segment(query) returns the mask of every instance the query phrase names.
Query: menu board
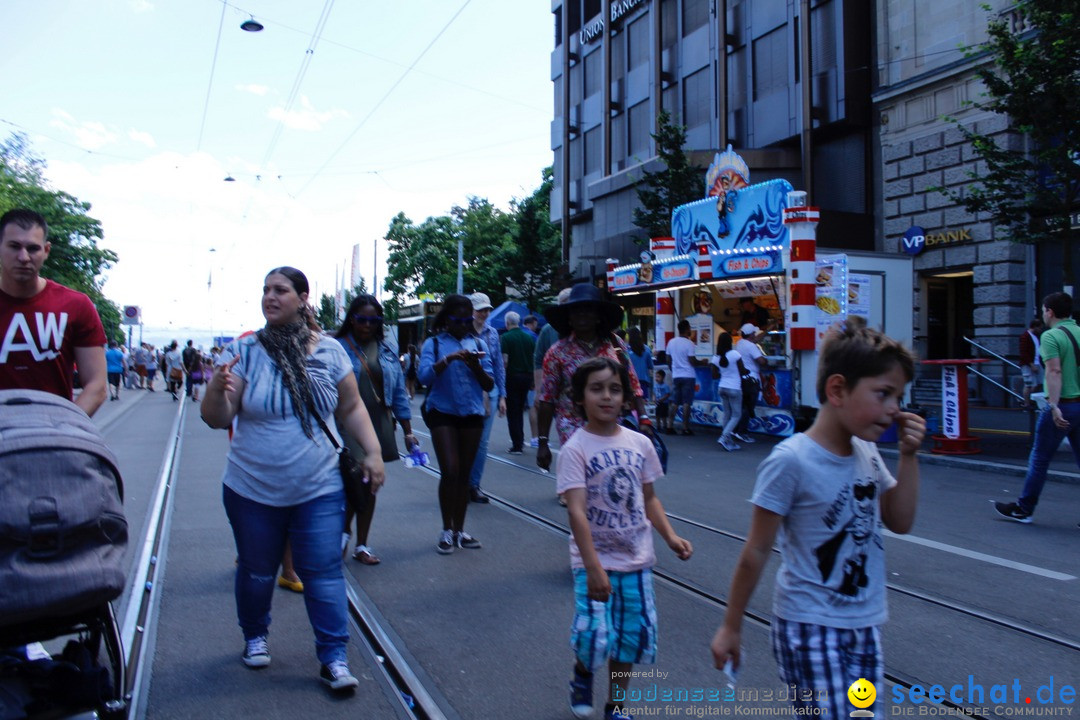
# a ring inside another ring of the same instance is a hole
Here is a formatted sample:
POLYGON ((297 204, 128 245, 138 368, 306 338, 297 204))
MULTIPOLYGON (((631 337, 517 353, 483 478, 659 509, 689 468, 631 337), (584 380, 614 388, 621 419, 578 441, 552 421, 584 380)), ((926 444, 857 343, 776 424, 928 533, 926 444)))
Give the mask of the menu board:
POLYGON ((699 313, 688 317, 691 328, 691 338, 695 345, 695 356, 701 358, 711 357, 714 353, 715 340, 714 335, 714 321, 710 314, 699 313))
POLYGON ((848 275, 847 271, 848 259, 843 253, 834 255, 819 255, 816 260, 816 275, 817 337, 819 344, 828 330, 834 323, 845 320, 848 310, 848 275))
POLYGON ((848 277, 847 290, 847 316, 852 317, 861 317, 869 321, 870 315, 872 288, 870 275, 850 273, 848 277))

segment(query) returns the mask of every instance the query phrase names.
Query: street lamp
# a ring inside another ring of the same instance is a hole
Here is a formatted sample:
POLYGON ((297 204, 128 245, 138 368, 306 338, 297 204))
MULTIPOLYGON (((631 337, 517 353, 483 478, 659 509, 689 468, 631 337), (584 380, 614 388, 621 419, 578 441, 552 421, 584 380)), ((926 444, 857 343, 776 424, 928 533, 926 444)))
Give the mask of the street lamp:
POLYGON ((253 16, 248 20, 244 21, 240 26, 241 29, 247 32, 259 32, 263 30, 264 26, 253 18, 253 16))

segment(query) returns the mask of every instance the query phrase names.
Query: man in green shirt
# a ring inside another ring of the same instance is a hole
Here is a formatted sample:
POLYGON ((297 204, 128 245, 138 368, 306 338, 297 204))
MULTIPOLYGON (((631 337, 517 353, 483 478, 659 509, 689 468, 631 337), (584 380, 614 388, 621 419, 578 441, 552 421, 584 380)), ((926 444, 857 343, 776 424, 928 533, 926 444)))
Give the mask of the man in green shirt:
POLYGON ((995 510, 1004 517, 1022 523, 1031 523, 1032 516, 1045 482, 1049 462, 1065 437, 1069 438, 1075 456, 1080 466, 1080 378, 1077 373, 1080 359, 1080 328, 1072 318, 1073 302, 1071 295, 1059 292, 1050 294, 1043 299, 1042 308, 1043 321, 1048 328, 1040 337, 1040 354, 1045 371, 1044 388, 1048 405, 1039 415, 1023 488, 1017 502, 995 502, 995 510))
POLYGON ((501 336, 500 343, 506 375, 507 409, 507 421, 512 444, 508 452, 512 454, 522 454, 524 443, 523 416, 528 394, 533 384, 533 358, 536 341, 520 327, 520 314, 510 311, 505 314, 506 333, 501 336))

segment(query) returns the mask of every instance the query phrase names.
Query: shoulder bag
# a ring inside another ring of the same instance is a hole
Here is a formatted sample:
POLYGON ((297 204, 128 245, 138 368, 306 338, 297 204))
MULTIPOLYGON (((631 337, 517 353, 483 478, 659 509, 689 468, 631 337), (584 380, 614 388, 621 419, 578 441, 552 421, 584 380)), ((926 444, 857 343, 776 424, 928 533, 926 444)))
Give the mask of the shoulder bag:
POLYGON ((740 377, 741 391, 744 398, 751 397, 757 398, 757 396, 760 391, 760 385, 758 381, 749 371, 746 367, 741 358, 737 361, 737 365, 740 377))
POLYGON ((394 432, 394 425, 388 403, 384 401, 387 379, 384 374, 383 381, 384 393, 380 395, 374 384, 370 367, 367 363, 365 353, 346 335, 345 339, 348 343, 363 367, 365 375, 378 406, 375 412, 368 411, 382 450, 382 458, 384 462, 391 462, 400 459, 394 432))
POLYGON ((1063 328, 1060 328, 1061 332, 1068 338, 1074 350, 1074 362, 1077 367, 1078 379, 1080 379, 1080 345, 1075 338, 1073 334, 1063 328))
POLYGON ((348 449, 339 443, 313 406, 309 405, 309 410, 334 447, 338 457, 338 462, 347 501, 358 514, 362 514, 371 496, 371 487, 370 482, 365 476, 365 470, 362 464, 348 449))

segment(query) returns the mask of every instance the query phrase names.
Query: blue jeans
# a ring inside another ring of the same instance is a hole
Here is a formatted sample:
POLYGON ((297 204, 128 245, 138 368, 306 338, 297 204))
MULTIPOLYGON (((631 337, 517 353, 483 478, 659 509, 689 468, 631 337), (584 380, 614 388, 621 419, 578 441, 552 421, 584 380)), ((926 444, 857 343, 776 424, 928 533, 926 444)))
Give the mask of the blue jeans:
POLYGON ((247 499, 225 486, 223 493, 224 506, 232 528, 238 555, 235 587, 238 621, 246 640, 266 635, 271 621, 270 610, 278 571, 286 541, 291 542, 295 570, 304 584, 304 599, 309 619, 315 634, 316 654, 322 664, 347 659, 348 630, 346 589, 342 571, 341 538, 345 520, 344 491, 337 491, 295 506, 273 507, 247 499))
POLYGON ((1069 424, 1068 429, 1063 430, 1054 423, 1051 410, 1045 409, 1040 413, 1036 425, 1034 439, 1028 462, 1028 467, 1018 504, 1023 511, 1030 513, 1034 511, 1045 483, 1049 462, 1066 436, 1069 438, 1076 461, 1080 467, 1080 403, 1071 402, 1058 405, 1064 417, 1069 424))
POLYGON ((470 475, 470 486, 474 488, 479 487, 485 465, 490 436, 498 410, 498 390, 493 390, 489 395, 490 411, 485 420, 482 437, 472 467, 470 475))

